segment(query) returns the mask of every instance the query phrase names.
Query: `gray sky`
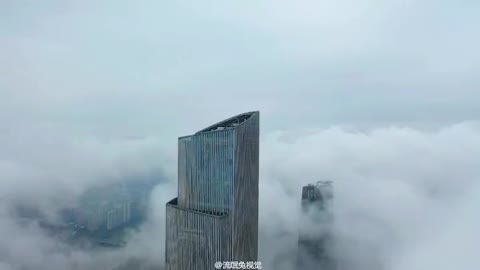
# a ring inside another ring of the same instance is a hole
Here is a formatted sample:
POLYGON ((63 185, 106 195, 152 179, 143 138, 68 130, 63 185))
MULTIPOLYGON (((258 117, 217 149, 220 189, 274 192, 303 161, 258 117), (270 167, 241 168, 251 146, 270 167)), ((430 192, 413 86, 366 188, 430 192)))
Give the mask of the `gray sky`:
POLYGON ((172 133, 191 132, 192 121, 201 126, 209 122, 212 113, 221 117, 252 109, 262 110, 265 128, 315 127, 342 124, 388 124, 394 122, 442 123, 478 119, 480 112, 474 100, 478 100, 480 44, 478 21, 479 4, 475 1, 349 1, 212 1, 208 2, 180 1, 100 1, 82 0, 17 1, 1 0, 0 5, 0 86, 3 121, 16 121, 15 125, 45 124, 62 126, 80 132, 111 135, 159 133, 171 128, 172 133))
POLYGON ((480 3, 476 1, 351 0, 323 1, 306 0, 187 1, 0 0, 0 217, 0 235, 10 236, 0 240, 0 270, 17 270, 22 265, 39 269, 106 269, 112 260, 120 263, 127 255, 144 258, 155 264, 163 263, 164 203, 176 193, 176 138, 243 111, 260 110, 262 133, 261 155, 260 240, 261 258, 265 265, 272 265, 281 257, 286 270, 296 241, 297 221, 291 214, 299 209, 300 185, 322 178, 335 179, 339 228, 345 257, 360 267, 371 268, 370 261, 378 259, 391 270, 438 269, 477 269, 478 265, 472 252, 480 249, 477 229, 479 222, 473 205, 478 204, 480 143, 479 117, 480 81, 480 3), (158 188, 152 198, 152 217, 140 233, 132 236, 132 244, 122 252, 98 255, 58 252, 57 245, 33 228, 17 228, 6 211, 8 205, 20 201, 34 203, 47 212, 67 204, 92 185, 122 179, 127 175, 142 174, 152 170, 162 170, 168 177, 168 183, 158 188), (373 250, 368 256, 362 250, 373 250), (286 247, 277 250, 269 246, 286 247))

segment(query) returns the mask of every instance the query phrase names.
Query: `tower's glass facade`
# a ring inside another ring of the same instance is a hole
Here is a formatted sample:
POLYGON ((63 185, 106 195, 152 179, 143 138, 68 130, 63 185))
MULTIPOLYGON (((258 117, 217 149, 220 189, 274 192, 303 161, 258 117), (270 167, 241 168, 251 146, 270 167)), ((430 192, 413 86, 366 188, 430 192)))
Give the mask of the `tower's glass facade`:
POLYGON ((228 119, 206 128, 193 135, 179 138, 178 151, 178 197, 167 203, 166 242, 166 270, 193 270, 214 269, 214 263, 218 261, 256 261, 258 250, 258 186, 259 164, 259 112, 249 112, 228 119))

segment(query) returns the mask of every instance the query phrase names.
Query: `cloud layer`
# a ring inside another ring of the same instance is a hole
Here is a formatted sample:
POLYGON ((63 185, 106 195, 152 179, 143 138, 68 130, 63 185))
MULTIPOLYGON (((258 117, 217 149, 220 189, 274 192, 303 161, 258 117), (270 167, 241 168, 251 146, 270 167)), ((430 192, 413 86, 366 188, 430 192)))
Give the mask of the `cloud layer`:
MULTIPOLYGON (((424 266, 447 269, 448 263, 474 269, 475 261, 472 252, 477 249, 475 204, 478 200, 480 170, 475 161, 480 155, 479 126, 473 122, 448 126, 432 131, 422 131, 410 128, 389 127, 362 131, 346 130, 338 127, 316 130, 265 133, 262 137, 261 152, 260 215, 260 258, 267 269, 291 269, 295 259, 298 236, 301 186, 322 179, 333 179, 335 186, 335 216, 338 256, 343 265, 354 265, 358 269, 385 269, 404 270, 424 266), (447 261, 440 264, 439 257, 447 261)), ((0 243, 0 259, 5 269, 114 269, 134 259, 159 267, 164 261, 165 203, 176 194, 175 163, 175 152, 160 148, 159 140, 146 139, 135 142, 66 141, 70 147, 50 149, 36 148, 43 156, 29 155, 23 159, 9 160, 3 157, 1 175, 7 179, 0 190, 3 198, 0 226, 1 233, 5 236, 0 243), (24 199, 51 213, 53 206, 66 205, 85 189, 100 182, 118 181, 135 173, 142 174, 153 169, 162 169, 169 180, 158 186, 152 194, 149 221, 137 232, 132 232, 128 246, 122 250, 94 253, 71 250, 44 235, 35 225, 19 226, 8 212, 7 205, 24 199), (41 163, 32 174, 20 174, 47 157, 52 167, 41 163), (90 173, 86 174, 76 167, 67 165, 78 163, 90 173), (50 167, 58 172, 55 177, 47 177, 50 167), (90 147, 73 148, 77 144, 90 147), (85 155, 91 161, 86 163, 85 155), (15 164, 15 170, 8 164, 15 164)), ((25 144, 11 145, 13 153, 22 154, 25 144)), ((38 137, 37 146, 47 144, 38 137)))
POLYGON ((295 243, 298 232, 298 214, 300 202, 301 185, 323 179, 333 180, 335 184, 335 209, 338 256, 341 264, 359 269, 449 269, 448 265, 465 265, 464 269, 474 268, 476 264, 470 254, 478 247, 478 238, 471 224, 479 222, 471 206, 478 198, 480 169, 475 161, 480 152, 480 142, 477 138, 479 130, 476 123, 464 123, 429 132, 395 127, 374 129, 367 132, 347 131, 337 128, 316 131, 303 135, 284 133, 270 134, 265 141, 262 152, 263 166, 261 209, 263 259, 267 266, 277 260, 285 260, 286 254, 295 254, 295 243), (271 248, 284 245, 284 253, 270 253, 271 248))
POLYGON ((248 0, 239 2, 215 1, 207 3, 196 1, 122 1, 65 0, 27 1, 0 0, 0 236, 0 270, 59 269, 116 269, 140 261, 147 267, 162 265, 164 258, 164 203, 176 194, 176 138, 243 111, 260 110, 262 114, 260 225, 260 257, 266 268, 292 270, 296 248, 301 185, 321 179, 335 181, 335 202, 338 256, 346 266, 355 265, 355 269, 438 269, 476 269, 474 251, 478 249, 478 234, 474 231, 479 221, 473 213, 479 197, 479 105, 479 40, 478 30, 480 5, 474 1, 355 1, 351 0, 323 1, 248 0), (122 250, 92 254, 68 249, 45 235, 34 225, 20 226, 11 215, 11 206, 20 202, 37 206, 52 219, 56 209, 72 204, 81 193, 95 185, 118 181, 158 171, 167 181, 153 191, 149 220, 139 232, 132 232, 128 246, 122 250))

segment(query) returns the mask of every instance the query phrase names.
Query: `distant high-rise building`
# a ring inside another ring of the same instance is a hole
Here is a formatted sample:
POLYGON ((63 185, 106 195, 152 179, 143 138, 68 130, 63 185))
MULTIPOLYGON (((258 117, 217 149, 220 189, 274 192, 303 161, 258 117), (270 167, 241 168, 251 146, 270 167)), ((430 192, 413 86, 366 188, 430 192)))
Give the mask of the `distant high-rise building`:
POLYGON ((302 202, 301 200, 302 212, 301 225, 298 244, 297 265, 297 270, 332 270, 336 268, 336 263, 333 254, 333 237, 332 233, 333 221, 333 216, 331 204, 333 200, 333 189, 331 181, 320 181, 315 184, 310 184, 303 187, 302 192, 302 202))
POLYGON ((180 137, 178 145, 178 197, 167 203, 166 210, 166 270, 210 270, 215 269, 214 262, 235 261, 256 261, 258 254, 258 201, 259 189, 258 185, 259 175, 259 112, 249 112, 228 119, 206 128, 190 136, 180 137))

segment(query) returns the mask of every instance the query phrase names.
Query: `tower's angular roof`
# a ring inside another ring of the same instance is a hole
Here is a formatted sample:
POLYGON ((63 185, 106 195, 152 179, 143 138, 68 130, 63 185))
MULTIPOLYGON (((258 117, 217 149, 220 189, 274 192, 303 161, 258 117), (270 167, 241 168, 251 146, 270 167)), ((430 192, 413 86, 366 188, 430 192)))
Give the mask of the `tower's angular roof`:
POLYGON ((253 112, 248 112, 240 114, 222 121, 203 129, 196 133, 196 134, 221 130, 230 129, 234 128, 242 124, 248 120, 254 115, 260 113, 257 111, 251 111, 253 112))

